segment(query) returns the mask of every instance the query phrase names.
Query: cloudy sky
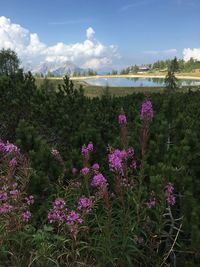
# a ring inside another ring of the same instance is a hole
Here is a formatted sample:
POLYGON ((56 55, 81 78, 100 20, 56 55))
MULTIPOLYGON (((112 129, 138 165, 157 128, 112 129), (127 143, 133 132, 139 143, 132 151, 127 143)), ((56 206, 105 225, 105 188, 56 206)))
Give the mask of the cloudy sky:
POLYGON ((61 63, 66 61, 70 61, 81 67, 92 68, 99 68, 106 67, 121 68, 129 65, 150 63, 158 59, 162 59, 171 58, 175 56, 189 61, 190 57, 200 60, 200 36, 199 32, 200 20, 200 0, 100 0, 39 0, 30 1, 20 0, 2 0, 0 11, 0 49, 5 48, 11 48, 17 52, 23 64, 40 64, 45 62, 52 63, 61 63))

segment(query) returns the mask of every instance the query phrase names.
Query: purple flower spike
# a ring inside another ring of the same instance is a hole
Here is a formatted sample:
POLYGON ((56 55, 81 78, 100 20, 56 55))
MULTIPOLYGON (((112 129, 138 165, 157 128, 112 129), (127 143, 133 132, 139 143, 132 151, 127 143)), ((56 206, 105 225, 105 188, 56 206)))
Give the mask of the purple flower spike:
POLYGON ((153 111, 152 104, 150 100, 145 100, 142 104, 141 112, 140 116, 141 120, 148 119, 148 120, 152 120, 153 116, 153 111))
POLYGON ((65 205, 65 201, 61 198, 57 198, 54 202, 53 205, 54 209, 63 209, 65 205))
POLYGON ((120 114, 118 117, 118 123, 121 125, 126 125, 127 123, 126 115, 124 114, 120 114))
POLYGON ((31 215, 30 211, 26 211, 22 213, 22 219, 24 222, 28 222, 30 220, 31 216, 31 215))
POLYGON ((100 173, 99 173, 95 175, 92 180, 91 185, 93 187, 101 187, 107 184, 107 181, 105 177, 100 173))
POLYGON ((88 167, 83 167, 85 168, 82 168, 80 172, 81 172, 82 175, 87 176, 85 175, 89 174, 90 170, 88 167))

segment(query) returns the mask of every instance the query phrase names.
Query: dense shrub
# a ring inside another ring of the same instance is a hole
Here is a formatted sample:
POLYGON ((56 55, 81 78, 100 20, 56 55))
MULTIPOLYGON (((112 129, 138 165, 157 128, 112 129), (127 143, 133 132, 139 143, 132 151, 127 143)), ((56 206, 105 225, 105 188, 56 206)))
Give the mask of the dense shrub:
MULTIPOLYGON (((19 70, 14 76, 0 77, 0 137, 4 145, 8 141, 18 144, 21 150, 29 160, 30 181, 26 186, 27 195, 33 194, 35 198, 35 203, 31 209, 32 213, 31 224, 23 228, 24 224, 19 223, 20 227, 16 227, 17 231, 12 233, 11 239, 3 237, 4 243, 0 254, 5 266, 25 266, 30 263, 34 266, 56 266, 57 262, 62 266, 66 260, 71 264, 81 264, 87 266, 122 266, 160 266, 167 255, 166 264, 177 266, 198 266, 199 259, 200 229, 199 194, 200 124, 199 120, 200 114, 199 108, 200 92, 161 94, 152 94, 151 98, 154 108, 154 117, 152 123, 144 126, 140 112, 140 105, 144 98, 143 94, 136 94, 121 98, 105 95, 101 98, 90 99, 83 96, 83 90, 76 90, 71 82, 66 78, 63 87, 59 87, 57 91, 36 88, 33 77, 19 70), (92 200, 93 206, 83 223, 77 226, 82 230, 77 232, 77 250, 72 253, 72 242, 75 238, 69 234, 70 226, 60 227, 45 226, 52 201, 59 197, 65 200, 69 212, 78 207, 78 199, 83 195, 88 198, 93 196, 92 200), (123 194, 128 210, 124 209, 119 194, 116 194, 116 174, 109 169, 108 154, 117 149, 121 151, 128 149, 128 145, 134 148, 138 169, 131 173, 129 160, 123 164, 128 164, 127 171, 134 184, 131 192, 130 186, 123 190, 123 194), (75 175, 76 169, 80 170, 84 167, 89 167, 88 179, 92 179, 91 166, 97 162, 101 166, 100 171, 108 182, 108 203, 106 203, 106 197, 95 199, 96 190, 91 185, 87 191, 85 185, 80 188, 75 188, 83 178, 79 172, 75 175), (166 203, 165 189, 169 182, 173 183, 177 202, 170 210, 166 203), (84 143, 88 144, 92 141, 94 145, 94 152, 90 153, 90 165, 86 166, 80 154, 80 148, 84 143), (172 236, 177 239, 174 247, 171 239, 166 242, 170 229, 171 222, 176 219, 181 219, 173 222, 176 228, 172 236), (120 123, 120 135, 117 120, 118 113, 122 116, 119 122, 124 122, 125 113, 128 126, 120 123), (144 230, 144 224, 150 220, 150 230, 144 230), (112 226, 108 232, 108 218, 111 218, 112 226), (159 204, 150 209, 147 204, 152 205, 155 201, 159 204), (174 252, 168 256, 170 244, 174 252), (105 206, 109 203, 112 212, 110 216, 109 209, 105 206), (144 243, 136 243, 137 238, 144 243), (127 214, 131 209, 130 220, 127 214), (141 191, 136 189, 141 186, 141 191), (28 246, 31 252, 27 251, 28 246)), ((1 177, 7 175, 3 169, 1 177)), ((1 233, 5 231, 2 225, 1 233)))

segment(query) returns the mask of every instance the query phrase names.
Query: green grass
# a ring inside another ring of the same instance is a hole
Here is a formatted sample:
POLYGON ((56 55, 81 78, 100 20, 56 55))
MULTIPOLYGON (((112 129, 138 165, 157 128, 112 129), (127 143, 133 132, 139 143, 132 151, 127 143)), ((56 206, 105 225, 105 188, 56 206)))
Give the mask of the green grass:
MULTIPOLYGON (((155 93, 160 92, 160 93, 164 92, 165 88, 163 87, 109 87, 109 91, 111 95, 120 96, 124 96, 129 94, 138 93, 155 93)), ((105 87, 101 86, 90 85, 83 81, 73 81, 73 84, 74 82, 76 88, 79 88, 81 84, 82 85, 85 95, 92 98, 93 97, 101 96, 105 91, 105 87)), ((189 88, 193 91, 195 91, 200 90, 200 86, 195 86, 191 87, 187 86, 180 89, 178 90, 181 92, 188 92, 189 88)), ((53 87, 58 88, 58 84, 62 84, 64 80, 60 79, 55 79, 52 78, 48 80, 55 86, 53 87)), ((42 84, 44 79, 40 78, 36 80, 36 85, 39 86, 42 84)))

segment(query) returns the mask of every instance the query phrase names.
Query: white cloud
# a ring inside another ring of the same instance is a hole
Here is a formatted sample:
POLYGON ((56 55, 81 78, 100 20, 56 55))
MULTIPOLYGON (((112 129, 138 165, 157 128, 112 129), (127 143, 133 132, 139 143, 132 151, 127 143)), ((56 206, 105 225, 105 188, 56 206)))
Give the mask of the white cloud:
POLYGON ((101 67, 103 64, 104 66, 107 65, 111 64, 111 60, 105 57, 106 58, 93 58, 85 62, 82 66, 84 68, 88 68, 97 69, 101 67))
POLYGON ((88 39, 93 39, 95 32, 92 27, 89 27, 86 31, 87 40, 88 39))
POLYGON ((90 26, 86 31, 86 40, 82 42, 78 43, 70 44, 66 44, 62 42, 59 42, 52 46, 49 46, 41 41, 37 33, 32 33, 28 30, 17 24, 12 23, 10 19, 3 16, 0 19, 0 49, 5 48, 10 48, 16 52, 21 60, 23 65, 29 64, 30 65, 38 65, 44 63, 58 63, 60 64, 66 61, 70 61, 79 66, 84 66, 90 68, 95 68, 104 67, 112 63, 112 60, 118 56, 117 47, 113 45, 107 46, 98 41, 99 40, 94 39, 95 32, 90 26))
POLYGON ((195 61, 196 60, 200 61, 200 48, 192 48, 194 49, 189 48, 185 48, 183 51, 183 57, 185 61, 187 61, 191 59, 192 57, 195 61))

